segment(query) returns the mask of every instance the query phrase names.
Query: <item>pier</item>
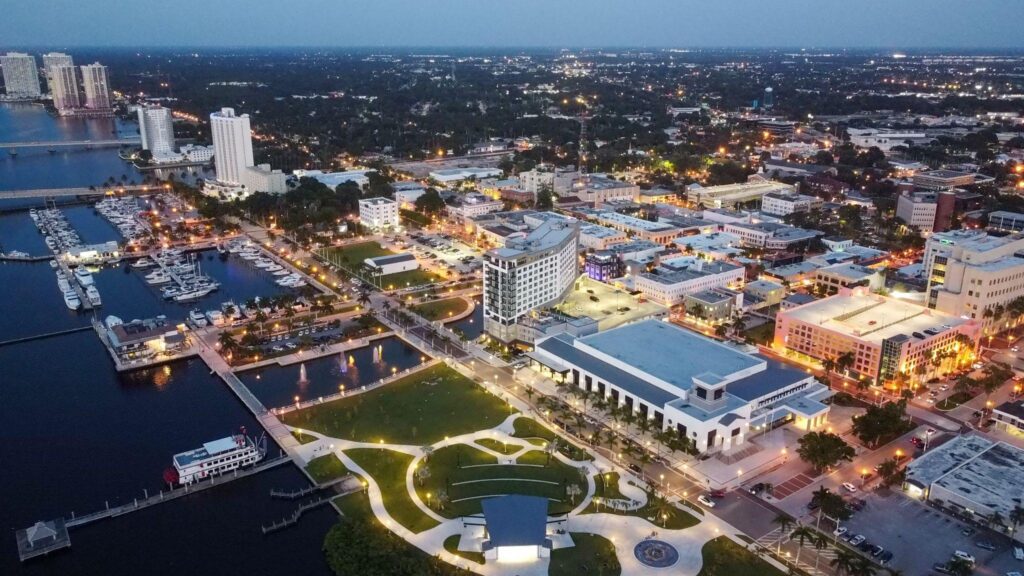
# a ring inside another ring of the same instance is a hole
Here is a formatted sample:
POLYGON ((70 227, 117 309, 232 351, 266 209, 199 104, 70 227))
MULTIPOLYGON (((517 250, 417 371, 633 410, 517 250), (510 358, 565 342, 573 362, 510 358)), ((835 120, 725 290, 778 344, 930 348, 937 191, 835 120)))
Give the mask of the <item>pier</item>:
POLYGON ((148 358, 129 360, 122 359, 113 346, 109 339, 105 325, 93 317, 90 328, 95 330, 101 342, 109 354, 118 372, 123 372, 147 368, 191 357, 198 354, 198 349, 194 343, 190 344, 186 341, 186 345, 181 351, 171 354, 166 353, 148 358))
POLYGON ((46 333, 8 340, 0 342, 0 347, 28 342, 66 335, 86 331, 91 329, 91 326, 84 326, 80 327, 46 333))
POLYGON ((66 262, 60 258, 55 258, 58 264, 58 268, 66 275, 68 282, 80 300, 81 306, 81 310, 88 311, 95 309, 93 305, 86 294, 84 288, 75 276, 73 272, 66 262))
POLYGON ((353 475, 349 474, 322 484, 316 484, 306 488, 289 491, 278 490, 274 489, 270 490, 270 497, 273 498, 289 500, 295 500, 322 490, 330 488, 338 484, 351 480, 355 480, 353 475))
POLYGON ((98 196, 124 194, 139 194, 156 193, 166 189, 166 186, 156 185, 136 185, 105 188, 74 187, 70 188, 35 189, 4 191, 0 193, 0 200, 31 198, 50 198, 65 197, 98 196))
POLYGON ((302 515, 307 511, 328 503, 331 501, 331 497, 321 497, 317 499, 299 506, 292 515, 283 519, 279 522, 274 522, 268 526, 261 526, 261 530, 264 535, 287 528, 296 524, 302 515))

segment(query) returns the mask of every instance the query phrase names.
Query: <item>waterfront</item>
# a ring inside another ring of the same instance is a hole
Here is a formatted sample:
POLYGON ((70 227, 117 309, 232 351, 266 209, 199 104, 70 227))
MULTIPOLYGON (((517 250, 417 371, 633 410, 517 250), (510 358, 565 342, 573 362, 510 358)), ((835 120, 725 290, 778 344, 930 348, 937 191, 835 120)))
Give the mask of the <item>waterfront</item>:
POLYGON ((337 393, 342 385, 350 391, 363 385, 369 384, 392 374, 392 369, 399 372, 419 364, 426 359, 420 352, 397 337, 391 337, 373 341, 371 345, 341 354, 329 356, 305 362, 308 382, 299 382, 300 364, 267 367, 239 373, 239 379, 269 408, 285 406, 294 402, 296 395, 301 402, 337 393))
MULTIPOLYGON (((100 510, 162 489, 162 473, 174 454, 227 435, 244 425, 251 436, 264 432, 250 412, 198 358, 119 376, 93 331, 0 347, 3 432, 0 459, 6 464, 0 472, 0 522, 8 531, 0 541, 0 574, 105 574, 116 576, 150 572, 277 574, 288 573, 329 574, 320 549, 323 537, 337 516, 327 507, 306 514, 296 527, 264 537, 259 528, 292 513, 297 502, 269 500, 270 488, 291 489, 308 486, 305 476, 291 464, 166 504, 71 531, 72 549, 20 565, 15 550, 14 531, 34 522, 100 510), (226 549, 245 549, 245 554, 224 554, 226 549)), ((96 272, 95 281, 104 299, 96 317, 114 314, 126 320, 164 315, 182 321, 190 308, 210 309, 229 299, 238 302, 283 291, 265 274, 236 259, 222 260, 214 250, 202 254, 202 269, 222 283, 219 292, 189 305, 164 301, 139 272, 120 265, 96 272)), ((91 315, 71 312, 65 306, 49 264, 0 263, 0 341, 87 325, 91 315)), ((118 158, 116 149, 28 152, 0 159, 0 189, 87 186, 124 173, 137 178, 137 172, 118 158)), ((114 121, 54 119, 38 106, 0 104, 0 138, 7 141, 97 137, 114 121)), ((48 252, 26 211, 0 214, 0 243, 4 250, 22 250, 38 256, 48 252)), ((68 218, 86 243, 118 239, 118 232, 89 206, 65 207, 68 218)), ((0 206, 4 210, 40 202, 11 201, 0 206)), ((271 441, 270 455, 280 451, 271 441)))

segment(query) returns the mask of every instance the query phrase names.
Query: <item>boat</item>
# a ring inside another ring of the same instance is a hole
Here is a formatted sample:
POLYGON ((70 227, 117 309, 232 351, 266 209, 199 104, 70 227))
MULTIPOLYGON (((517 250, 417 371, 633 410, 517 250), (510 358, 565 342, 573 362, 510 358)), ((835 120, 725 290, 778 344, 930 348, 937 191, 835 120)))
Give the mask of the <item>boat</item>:
POLYGON ((87 287, 93 285, 94 281, 91 273, 87 269, 82 266, 80 266, 74 269, 74 276, 83 287, 87 287))
POLYGON ((81 306, 81 302, 74 290, 68 290, 63 293, 64 300, 68 308, 72 310, 78 310, 81 306))
POLYGON ((146 256, 142 258, 138 259, 131 263, 132 268, 147 268, 156 264, 146 256))
POLYGON ((242 258, 248 260, 254 260, 260 257, 258 252, 254 251, 244 251, 237 254, 242 258))
POLYGON ((59 265, 56 260, 50 260, 50 264, 49 262, 50 267, 54 269, 58 268, 59 265))
POLYGON ((272 260, 261 258, 254 261, 254 265, 259 268, 266 268, 275 264, 272 260))
POLYGON ((201 480, 255 464, 262 460, 266 454, 265 436, 260 438, 259 444, 246 436, 243 427, 239 434, 204 443, 202 447, 173 455, 173 468, 164 473, 164 480, 171 480, 182 485, 187 485, 201 480))
POLYGON ((265 270, 269 272, 275 272, 283 270, 283 269, 280 265, 274 264, 273 263, 270 265, 265 267, 265 270))
POLYGON ((214 286, 207 285, 203 286, 192 287, 184 289, 172 298, 177 302, 182 302, 189 301, 201 298, 211 293, 216 289, 214 286))
POLYGON ((95 285, 90 285, 86 287, 85 293, 91 305, 95 307, 102 305, 102 300, 99 292, 95 285))
POLYGON ((109 329, 111 329, 116 326, 124 324, 123 320, 116 316, 110 314, 104 321, 105 326, 109 329))
POLYGON ((148 274, 144 277, 147 283, 155 285, 169 282, 171 279, 170 273, 163 269, 159 269, 148 274))
POLYGON ((198 309, 193 309, 189 314, 189 320, 196 326, 201 328, 207 326, 208 323, 206 317, 203 312, 198 309))
POLYGON ((279 267, 279 269, 271 272, 275 276, 285 276, 291 274, 289 271, 283 268, 279 267))
POLYGON ((70 283, 67 278, 62 276, 58 276, 57 283, 59 288, 62 292, 66 292, 71 289, 70 283))

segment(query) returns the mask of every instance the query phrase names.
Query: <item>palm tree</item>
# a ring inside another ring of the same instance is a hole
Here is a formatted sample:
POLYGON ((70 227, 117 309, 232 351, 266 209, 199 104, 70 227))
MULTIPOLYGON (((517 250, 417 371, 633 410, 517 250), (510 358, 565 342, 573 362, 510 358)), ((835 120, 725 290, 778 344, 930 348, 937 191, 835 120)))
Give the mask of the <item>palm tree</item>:
POLYGON ((829 541, 827 536, 823 534, 819 534, 813 539, 812 543, 816 551, 814 573, 817 574, 819 562, 821 557, 821 551, 828 548, 829 541))
POLYGON ((877 570, 872 562, 867 558, 861 557, 856 562, 852 568, 851 575, 854 576, 875 576, 877 570))
POLYGON ((781 550, 781 542, 789 527, 793 525, 793 519, 785 514, 779 513, 771 522, 779 526, 780 534, 777 543, 777 555, 781 550))
POLYGON ((1024 507, 1018 504, 1014 506, 1013 510, 1009 514, 1008 518, 1011 524, 1011 534, 1018 528, 1021 523, 1024 523, 1024 507))
POLYGON ((228 331, 224 331, 219 335, 218 340, 222 350, 226 351, 230 351, 236 349, 238 344, 234 336, 228 331))
POLYGON ((830 561, 830 565, 838 573, 852 574, 857 557, 851 552, 841 548, 836 550, 836 556, 830 561))
POLYGON ((663 527, 667 527, 667 521, 675 516, 676 508, 665 496, 653 490, 649 495, 649 508, 654 512, 656 517, 661 519, 663 527))
POLYGON ((802 550, 806 541, 809 540, 813 541, 816 537, 816 533, 808 527, 804 526, 800 526, 791 533, 790 537, 798 540, 799 544, 797 555, 795 561, 795 565, 799 568, 799 561, 802 550))

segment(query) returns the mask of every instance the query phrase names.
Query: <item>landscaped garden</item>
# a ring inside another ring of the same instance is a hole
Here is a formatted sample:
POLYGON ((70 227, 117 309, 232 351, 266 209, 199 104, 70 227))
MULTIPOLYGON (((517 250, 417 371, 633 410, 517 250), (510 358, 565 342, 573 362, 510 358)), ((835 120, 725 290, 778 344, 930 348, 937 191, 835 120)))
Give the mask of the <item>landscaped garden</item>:
POLYGON ((340 478, 349 474, 347 469, 334 453, 332 453, 309 460, 305 468, 317 483, 322 483, 331 481, 340 478))
POLYGON ((722 536, 707 542, 702 549, 703 567, 697 576, 783 576, 784 573, 735 542, 726 537, 722 536))
POLYGON ((421 462, 416 473, 417 492, 420 500, 445 517, 454 518, 481 513, 480 501, 488 497, 510 494, 539 496, 549 499, 549 512, 555 514, 567 512, 586 495, 587 487, 586 478, 576 469, 541 451, 528 451, 528 462, 512 464, 499 464, 495 457, 469 445, 457 444, 439 449, 431 454, 425 462, 421 462))
POLYGON ((582 533, 570 533, 576 546, 552 550, 548 572, 549 576, 573 576, 581 574, 587 574, 593 576, 618 576, 621 572, 621 567, 617 558, 613 543, 602 536, 582 533))
POLYGON ((462 298, 450 298, 428 302, 414 306, 411 310, 417 314, 430 321, 442 320, 462 314, 470 305, 462 298))
POLYGON ((452 554, 466 559, 479 564, 485 564, 485 559, 483 553, 460 551, 457 549, 462 535, 455 534, 446 538, 443 544, 445 550, 452 554))
POLYGON ((414 457, 392 450, 365 448, 346 450, 345 454, 358 464, 377 484, 381 490, 384 506, 390 516, 397 522, 413 532, 418 533, 437 526, 438 522, 417 507, 406 488, 406 473, 414 457))
POLYGON ((466 377, 443 364, 437 364, 400 379, 376 390, 321 404, 286 414, 282 419, 288 425, 339 438, 364 442, 421 445, 431 444, 450 437, 496 426, 511 414, 509 406, 466 377))

